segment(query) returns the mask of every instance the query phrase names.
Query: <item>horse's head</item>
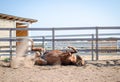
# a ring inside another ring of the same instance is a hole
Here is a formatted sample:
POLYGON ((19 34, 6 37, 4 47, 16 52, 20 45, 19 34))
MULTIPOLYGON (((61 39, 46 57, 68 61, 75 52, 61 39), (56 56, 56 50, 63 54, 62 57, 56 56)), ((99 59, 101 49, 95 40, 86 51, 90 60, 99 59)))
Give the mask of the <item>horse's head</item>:
POLYGON ((85 64, 85 62, 81 56, 77 55, 76 56, 76 63, 74 63, 78 66, 84 66, 85 64))

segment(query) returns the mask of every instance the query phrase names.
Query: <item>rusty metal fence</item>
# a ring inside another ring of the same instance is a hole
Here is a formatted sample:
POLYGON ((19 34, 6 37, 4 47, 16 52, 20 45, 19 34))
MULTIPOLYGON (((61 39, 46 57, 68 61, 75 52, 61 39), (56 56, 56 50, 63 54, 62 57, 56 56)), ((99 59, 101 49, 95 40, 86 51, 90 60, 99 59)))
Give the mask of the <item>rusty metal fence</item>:
MULTIPOLYGON (((7 31, 9 32, 9 36, 7 39, 6 37, 0 38, 0 42, 5 41, 9 42, 9 46, 7 46, 10 49, 8 50, 1 50, 1 48, 3 48, 6 46, 2 46, 0 45, 0 53, 3 52, 9 52, 10 58, 12 58, 12 52, 15 52, 12 48, 16 47, 14 46, 13 46, 12 42, 16 42, 17 41, 17 37, 13 37, 12 32, 16 31, 17 30, 21 30, 36 31, 49 31, 52 33, 48 36, 38 36, 40 35, 33 36, 29 36, 26 38, 33 38, 34 41, 42 42, 43 47, 46 47, 45 42, 47 42, 47 41, 51 43, 51 48, 52 50, 56 49, 56 43, 59 42, 68 42, 73 41, 71 42, 84 41, 89 41, 91 46, 90 47, 89 49, 78 49, 78 51, 83 51, 88 52, 88 50, 91 54, 91 59, 94 60, 99 60, 99 52, 107 51, 110 52, 108 51, 116 52, 120 52, 120 48, 112 49, 99 49, 99 42, 102 41, 108 41, 112 40, 119 41, 120 39, 120 35, 119 31, 117 34, 115 31, 112 32, 114 33, 99 33, 100 30, 106 30, 104 31, 110 30, 120 30, 120 27, 60 27, 62 28, 58 27, 60 28, 0 28, 0 31, 7 31), (76 35, 72 34, 74 35, 65 35, 64 33, 61 35, 56 34, 57 31, 70 31, 70 30, 74 32, 76 32, 72 30, 82 31, 80 30, 92 30, 95 32, 90 34, 88 33, 89 34, 85 34, 77 33, 76 35), (102 36, 108 36, 110 35, 114 35, 119 37, 109 37, 111 38, 101 37, 102 36), (88 37, 83 38, 83 36, 90 36, 88 37), (79 36, 82 36, 82 39, 81 37, 79 36), (36 36, 37 38, 37 39, 35 38, 36 36), (57 37, 61 37, 61 38, 59 38, 57 37), (64 38, 62 38, 62 37, 66 37, 64 38), (78 35, 79 37, 77 37, 78 35)), ((25 38, 27 37, 23 37, 21 38, 25 38)), ((118 46, 118 45, 119 44, 115 45, 118 46)))

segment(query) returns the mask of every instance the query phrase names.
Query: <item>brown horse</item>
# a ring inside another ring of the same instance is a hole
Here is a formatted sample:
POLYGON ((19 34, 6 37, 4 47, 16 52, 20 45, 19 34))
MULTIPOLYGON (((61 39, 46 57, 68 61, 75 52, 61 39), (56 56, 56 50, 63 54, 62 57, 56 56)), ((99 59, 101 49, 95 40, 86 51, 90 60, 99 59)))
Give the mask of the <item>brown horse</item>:
POLYGON ((84 61, 81 57, 77 55, 74 55, 72 54, 77 53, 77 50, 73 47, 68 46, 68 48, 72 49, 71 50, 63 51, 58 50, 54 50, 47 52, 46 51, 42 57, 37 51, 36 55, 37 55, 36 59, 35 63, 36 61, 36 64, 41 65, 46 65, 44 64, 53 65, 82 65, 80 66, 84 65, 84 61))

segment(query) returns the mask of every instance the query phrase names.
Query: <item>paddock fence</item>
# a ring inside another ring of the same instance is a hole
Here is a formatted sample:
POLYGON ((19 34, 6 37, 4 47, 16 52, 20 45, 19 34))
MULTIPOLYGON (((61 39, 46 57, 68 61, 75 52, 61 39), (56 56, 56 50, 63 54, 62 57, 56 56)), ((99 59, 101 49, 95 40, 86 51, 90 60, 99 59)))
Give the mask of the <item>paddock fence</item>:
POLYGON ((107 57, 110 56, 114 57, 114 56, 119 59, 120 59, 120 28, 119 26, 117 27, 66 27, 48 28, 0 28, 0 32, 5 31, 7 31, 9 36, 7 37, 0 37, 0 42, 6 42, 10 43, 6 46, 2 46, 4 45, 0 44, 0 56, 10 56, 11 59, 12 57, 12 56, 16 54, 16 44, 15 44, 18 40, 18 38, 24 39, 25 38, 32 38, 33 40, 36 44, 36 46, 40 46, 46 48, 48 50, 54 50, 56 49, 61 50, 65 50, 67 46, 72 46, 76 47, 79 52, 78 55, 86 56, 90 56, 91 57, 87 60, 101 60, 101 58, 102 56, 104 61, 104 57, 103 56, 107 57), (15 35, 13 35, 13 32, 16 32, 16 30, 26 30, 31 32, 35 31, 36 32, 41 32, 40 35, 31 36, 23 37, 15 37, 15 35), (47 32, 45 31, 49 31, 48 35, 41 35, 42 32, 47 32), (86 31, 89 33, 84 33, 84 31, 86 31), (104 33, 100 32, 103 31, 104 31, 104 33), (108 32, 109 30, 110 32, 110 33, 108 32), (69 33, 72 32, 71 34, 69 33))

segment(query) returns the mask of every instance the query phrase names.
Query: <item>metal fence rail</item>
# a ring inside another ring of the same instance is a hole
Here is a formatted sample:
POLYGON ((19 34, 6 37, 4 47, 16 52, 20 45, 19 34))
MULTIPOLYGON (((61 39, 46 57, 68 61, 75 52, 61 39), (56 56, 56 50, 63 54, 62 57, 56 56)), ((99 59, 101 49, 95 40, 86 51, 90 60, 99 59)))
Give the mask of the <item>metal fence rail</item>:
MULTIPOLYGON (((99 60, 99 53, 97 52, 101 51, 99 49, 98 41, 103 40, 120 40, 120 38, 99 38, 99 36, 110 35, 120 35, 120 33, 115 33, 115 32, 112 34, 99 34, 99 30, 106 30, 115 29, 120 30, 120 26, 115 26, 117 27, 65 27, 49 28, 0 28, 0 31, 9 31, 9 38, 0 38, 0 41, 9 41, 10 44, 9 49, 10 47, 10 51, 7 52, 10 52, 10 57, 12 57, 12 46, 13 48, 12 42, 16 42, 18 40, 15 38, 13 38, 12 32, 17 30, 21 30, 36 31, 51 31, 52 35, 51 33, 51 36, 42 36, 42 39, 32 39, 35 41, 43 41, 43 45, 45 41, 51 41, 52 43, 52 48, 54 51, 55 47, 55 42, 58 41, 81 41, 85 40, 93 42, 91 43, 91 48, 90 50, 92 53, 91 52, 92 56, 92 60, 93 58, 93 52, 95 51, 96 53, 96 60, 99 60), (58 35, 54 34, 57 32, 55 31, 60 31, 63 30, 61 31, 67 30, 65 31, 70 30, 91 30, 95 31, 95 34, 86 34, 70 35, 58 35), (71 37, 80 36, 90 36, 90 38, 66 38, 66 39, 64 38, 56 39, 56 37, 62 37, 62 36, 66 37, 70 37, 73 36, 71 37), (45 38, 47 37, 52 37, 49 39, 45 38), (94 45, 93 41, 95 41, 95 46, 94 45), (95 49, 93 48, 95 47, 95 49)), ((118 50, 120 49, 116 50, 116 51, 120 51, 118 50)), ((84 49, 83 51, 85 51, 84 49)))

